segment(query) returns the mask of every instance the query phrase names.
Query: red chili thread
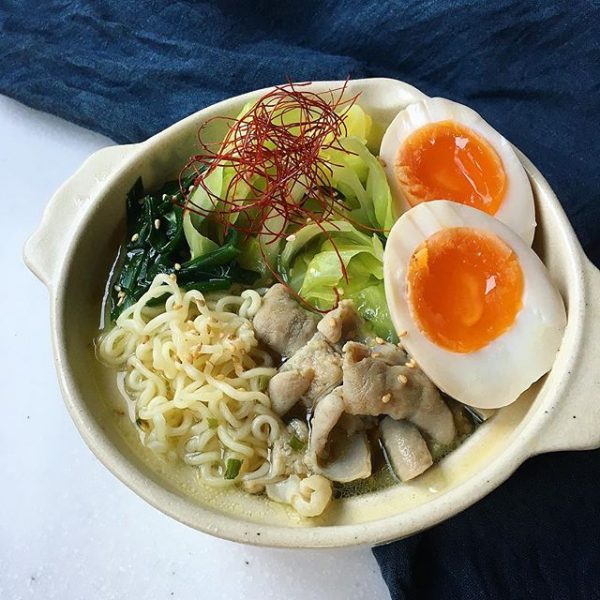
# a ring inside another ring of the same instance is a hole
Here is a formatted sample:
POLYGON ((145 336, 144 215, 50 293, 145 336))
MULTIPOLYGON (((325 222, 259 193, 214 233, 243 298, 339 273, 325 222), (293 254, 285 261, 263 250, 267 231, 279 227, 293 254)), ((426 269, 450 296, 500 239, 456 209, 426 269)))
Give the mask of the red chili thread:
MULTIPOLYGON (((337 150, 351 155, 339 142, 348 133, 344 118, 359 96, 344 99, 348 80, 343 85, 322 95, 304 89, 309 83, 290 83, 276 87, 258 99, 244 114, 237 118, 215 117, 205 122, 197 132, 201 152, 191 157, 180 174, 180 185, 186 209, 220 223, 226 235, 231 227, 245 234, 266 237, 266 244, 271 244, 288 235, 290 226, 297 227, 296 233, 311 221, 320 228, 334 249, 339 259, 343 278, 348 281, 346 266, 326 224, 332 227, 332 220, 340 216, 361 228, 375 230, 351 220, 342 197, 329 185, 332 165, 321 154, 323 150, 337 150), (234 174, 222 195, 213 194, 205 179, 219 167, 233 167, 234 174), (183 178, 191 172, 196 174, 194 190, 202 187, 209 201, 209 207, 201 207, 190 201, 191 193, 182 186, 183 178), (203 130, 214 121, 225 121, 229 129, 221 142, 204 142, 203 130), (299 117, 288 124, 286 119, 295 110, 299 117), (294 199, 291 192, 302 192, 302 198, 294 199), (275 216, 282 217, 278 227, 273 222, 275 216), (239 212, 238 218, 232 224, 230 216, 239 212), (241 195, 241 186, 248 188, 248 193, 241 195)), ((268 261, 262 243, 259 244, 261 255, 272 275, 300 300, 314 310, 321 312, 292 290, 268 261)), ((340 298, 335 287, 336 306, 340 298)))

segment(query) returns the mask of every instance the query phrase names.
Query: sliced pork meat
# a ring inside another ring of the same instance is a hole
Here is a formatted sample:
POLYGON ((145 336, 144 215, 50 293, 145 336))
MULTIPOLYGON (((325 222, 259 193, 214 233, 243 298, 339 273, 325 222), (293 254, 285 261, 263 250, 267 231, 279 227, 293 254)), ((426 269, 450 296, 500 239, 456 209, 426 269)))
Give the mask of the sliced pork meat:
POLYGON ((311 339, 317 330, 317 318, 304 310, 300 306, 283 285, 275 284, 268 290, 263 299, 262 305, 254 317, 253 324, 257 339, 265 344, 283 356, 291 356, 311 339))
POLYGON ((433 463, 432 456, 424 439, 419 430, 416 426, 405 420, 399 421, 395 420, 390 417, 385 417, 380 424, 380 436, 389 464, 398 478, 403 481, 407 481, 418 476, 428 469, 433 463))
POLYGON ((311 424, 311 429, 309 447, 309 451, 314 457, 322 455, 329 438, 330 433, 338 422, 344 410, 343 389, 340 385, 324 397, 316 404, 311 424))
POLYGON ((302 397, 305 406, 312 407, 315 402, 341 383, 342 379, 342 356, 320 333, 316 333, 306 344, 281 366, 280 373, 292 370, 304 371, 312 368, 313 378, 310 385, 302 397))
POLYGON ((318 331, 332 344, 336 344, 340 342, 355 338, 362 320, 356 311, 354 304, 351 300, 342 300, 335 309, 326 314, 319 322, 317 326, 318 331))
POLYGON ((395 419, 408 419, 438 443, 445 445, 452 442, 456 433, 452 414, 433 384, 427 377, 414 363, 402 364, 389 364, 389 354, 384 361, 380 352, 373 352, 368 346, 355 342, 348 342, 344 347, 343 374, 343 388, 344 410, 350 414, 365 415, 388 415, 395 419))
POLYGON ((268 393, 271 400, 271 408, 280 416, 284 416, 300 399, 307 391, 311 385, 314 377, 314 370, 310 367, 301 369, 293 369, 286 371, 279 372, 270 379, 268 387, 268 393))
POLYGON ((380 360, 391 366, 402 365, 406 364, 409 360, 408 354, 403 347, 385 342, 377 344, 371 348, 371 356, 380 360))

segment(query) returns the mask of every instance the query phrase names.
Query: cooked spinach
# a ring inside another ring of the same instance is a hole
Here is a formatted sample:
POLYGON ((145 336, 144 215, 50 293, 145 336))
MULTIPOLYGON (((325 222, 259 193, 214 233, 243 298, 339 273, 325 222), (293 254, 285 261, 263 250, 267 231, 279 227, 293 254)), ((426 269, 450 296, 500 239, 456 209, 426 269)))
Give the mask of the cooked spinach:
MULTIPOLYGON (((191 260, 183 229, 183 199, 178 181, 169 181, 156 193, 146 194, 140 177, 136 182, 127 195, 127 230, 128 240, 122 249, 123 259, 111 296, 111 316, 114 321, 123 310, 136 302, 149 288, 155 276, 162 273, 168 274, 175 273, 180 286, 186 289, 196 289, 204 292, 229 289, 233 283, 250 284, 256 280, 257 274, 243 269, 236 263, 240 253, 238 232, 232 229, 226 237, 222 247, 191 260)), ((183 182, 184 190, 193 183, 191 179, 183 182)), ((158 298, 152 303, 159 304, 164 299, 158 298)))

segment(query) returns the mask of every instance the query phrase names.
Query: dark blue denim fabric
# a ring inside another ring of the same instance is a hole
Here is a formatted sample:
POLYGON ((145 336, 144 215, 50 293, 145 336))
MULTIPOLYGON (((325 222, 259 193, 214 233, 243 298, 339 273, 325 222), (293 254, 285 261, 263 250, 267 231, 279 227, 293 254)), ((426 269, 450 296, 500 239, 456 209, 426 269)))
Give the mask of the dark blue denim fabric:
MULTIPOLYGON (((301 0, 275 2, 223 0, 219 2, 102 0, 0 0, 0 91, 38 109, 49 111, 123 142, 138 141, 199 108, 235 94, 285 81, 387 76, 405 80, 431 95, 442 95, 471 105, 531 158, 554 187, 589 256, 600 265, 600 2, 579 0, 555 2, 452 0, 361 1, 301 0)), ((527 462, 508 483, 463 514, 418 536, 374 551, 394 598, 600 598, 600 456, 598 452, 547 455, 527 462)))

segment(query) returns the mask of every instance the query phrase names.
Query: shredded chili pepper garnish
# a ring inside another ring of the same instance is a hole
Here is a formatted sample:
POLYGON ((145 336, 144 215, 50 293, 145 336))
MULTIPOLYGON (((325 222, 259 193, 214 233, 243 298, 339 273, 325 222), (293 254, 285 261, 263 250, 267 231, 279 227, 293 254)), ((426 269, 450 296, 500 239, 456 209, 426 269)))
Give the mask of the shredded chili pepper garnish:
MULTIPOLYGON (((348 154, 339 140, 347 134, 345 116, 359 96, 344 98, 348 80, 343 85, 324 94, 318 94, 305 89, 310 83, 290 83, 276 87, 262 96, 237 118, 216 117, 205 122, 198 133, 201 152, 191 157, 181 173, 180 182, 191 173, 196 175, 192 190, 182 189, 186 209, 220 223, 225 234, 233 228, 247 235, 261 236, 259 246, 268 267, 275 278, 289 288, 265 257, 263 243, 272 244, 309 223, 316 224, 331 243, 339 259, 344 279, 348 279, 346 267, 329 231, 333 219, 340 216, 350 221, 343 197, 329 185, 332 164, 326 157, 326 152, 334 150, 348 154), (210 190, 208 178, 218 167, 232 167, 233 174, 219 195, 210 190), (218 142, 204 142, 204 129, 215 121, 225 121, 228 129, 224 139, 218 142), (193 201, 194 192, 202 187, 207 205, 200 206, 193 201)), ((293 289, 293 294, 306 303, 293 289)))

